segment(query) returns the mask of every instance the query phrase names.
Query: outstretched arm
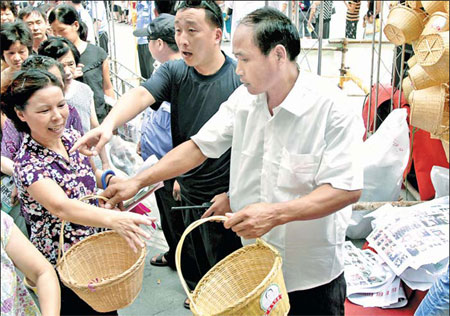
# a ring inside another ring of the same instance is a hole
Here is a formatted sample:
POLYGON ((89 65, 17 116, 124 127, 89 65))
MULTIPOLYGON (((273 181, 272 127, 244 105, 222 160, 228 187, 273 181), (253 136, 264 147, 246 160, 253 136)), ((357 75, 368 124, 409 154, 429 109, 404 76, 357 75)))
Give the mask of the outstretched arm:
POLYGON ((46 259, 22 233, 14 223, 11 231, 11 235, 8 243, 6 247, 6 251, 16 267, 30 280, 37 286, 40 309, 43 316, 60 314, 60 304, 61 300, 59 283, 58 278, 53 267, 46 259))
POLYGON ((155 101, 154 97, 143 87, 137 87, 126 92, 119 100, 99 127, 95 128, 87 133, 76 142, 70 151, 72 152, 78 149, 83 154, 88 156, 97 155, 108 141, 111 139, 113 130, 127 122, 133 118, 149 106, 151 106, 155 101))
POLYGON ((156 164, 152 167, 123 182, 112 184, 101 194, 109 199, 105 206, 107 208, 112 208, 120 202, 128 199, 132 197, 142 188, 159 182, 165 180, 173 178, 182 174, 196 167, 202 163, 207 159, 196 144, 191 139, 179 145, 168 153, 156 164))

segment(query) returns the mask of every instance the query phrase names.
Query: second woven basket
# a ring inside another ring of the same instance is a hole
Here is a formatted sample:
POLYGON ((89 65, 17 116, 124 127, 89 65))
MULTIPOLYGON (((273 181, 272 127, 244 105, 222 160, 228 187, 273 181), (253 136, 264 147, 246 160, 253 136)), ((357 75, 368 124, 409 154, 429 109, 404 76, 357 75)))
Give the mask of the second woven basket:
POLYGON ((208 221, 224 221, 228 218, 224 216, 213 216, 195 222, 186 228, 177 246, 175 258, 178 275, 185 291, 190 301, 191 312, 195 315, 243 315, 247 316, 260 315, 287 315, 290 308, 289 301, 283 277, 281 256, 276 249, 261 239, 257 239, 255 244, 245 246, 232 253, 218 263, 200 280, 194 291, 190 293, 181 271, 181 252, 184 240, 191 230, 208 221))

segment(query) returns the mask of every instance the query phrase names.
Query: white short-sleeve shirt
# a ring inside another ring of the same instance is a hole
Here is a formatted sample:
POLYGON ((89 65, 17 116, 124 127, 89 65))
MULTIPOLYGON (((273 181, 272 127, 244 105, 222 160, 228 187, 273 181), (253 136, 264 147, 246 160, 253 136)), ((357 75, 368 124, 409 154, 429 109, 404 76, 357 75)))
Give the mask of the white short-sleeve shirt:
MULTIPOLYGON (((274 203, 292 200, 307 195, 320 185, 329 184, 338 189, 351 190, 363 189, 363 170, 356 158, 355 152, 361 143, 364 131, 362 120, 351 108, 344 94, 325 79, 309 73, 301 72, 293 88, 283 102, 275 108, 273 116, 269 112, 265 94, 251 95, 243 85, 236 90, 214 115, 192 139, 197 144, 204 155, 211 158, 217 158, 232 146, 230 178, 230 203, 234 213, 250 204, 261 202, 274 203)), ((327 216, 313 220, 291 222, 274 228, 262 238, 278 248, 283 258, 283 269, 286 285, 289 292, 316 287, 327 283, 336 278, 343 270, 342 254, 346 228, 351 215, 351 206, 327 216)), ((245 244, 253 241, 243 240, 245 244)))

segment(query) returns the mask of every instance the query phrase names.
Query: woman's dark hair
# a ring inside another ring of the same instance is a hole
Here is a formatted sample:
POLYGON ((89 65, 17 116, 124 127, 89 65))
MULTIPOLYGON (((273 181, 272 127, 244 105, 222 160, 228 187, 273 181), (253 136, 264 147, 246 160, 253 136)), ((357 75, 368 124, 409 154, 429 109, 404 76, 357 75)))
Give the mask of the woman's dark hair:
POLYGON ((299 35, 296 28, 289 19, 284 14, 277 10, 269 7, 265 7, 253 11, 242 19, 239 24, 253 27, 254 35, 253 41, 263 54, 267 56, 274 47, 279 44, 284 46, 288 54, 289 60, 294 61, 300 52, 301 47, 299 35))
POLYGON ((2 97, 1 104, 1 109, 12 122, 18 131, 30 134, 30 130, 28 124, 20 120, 15 110, 19 110, 23 111, 26 108, 28 101, 34 93, 48 86, 56 86, 63 90, 61 82, 57 78, 57 77, 47 71, 38 69, 29 69, 27 70, 21 70, 15 73, 11 83, 2 97))
POLYGON ((32 51, 32 47, 33 41, 31 32, 27 25, 21 20, 18 20, 12 23, 5 23, 1 25, 0 38, 1 36, 1 48, 0 46, 1 57, 4 61, 4 51, 9 50, 11 45, 18 41, 23 45, 27 47, 30 54, 32 51))
POLYGON ((1 11, 4 11, 8 9, 11 11, 15 18, 16 16, 17 18, 17 13, 16 4, 15 6, 14 1, 1 1, 0 8, 1 11))
POLYGON ((54 66, 58 68, 61 73, 61 77, 65 79, 65 74, 63 65, 60 62, 53 58, 47 56, 37 55, 32 55, 26 59, 21 66, 21 70, 38 69, 44 70, 47 71, 54 66))
POLYGON ((40 7, 36 7, 29 5, 20 10, 19 13, 18 18, 22 20, 25 18, 26 18, 34 12, 41 16, 46 23, 47 21, 47 17, 45 12, 40 7))
POLYGON ((81 40, 83 36, 87 36, 87 28, 86 24, 81 22, 79 15, 75 8, 70 5, 64 4, 60 4, 50 11, 48 18, 50 26, 56 19, 61 23, 68 25, 72 25, 76 20, 79 25, 78 33, 81 40))
POLYGON ((74 45, 74 44, 67 39, 62 37, 51 37, 41 43, 38 49, 38 55, 48 56, 55 59, 58 59, 66 54, 70 50, 72 53, 76 64, 78 64, 80 59, 80 54, 78 50, 74 45))

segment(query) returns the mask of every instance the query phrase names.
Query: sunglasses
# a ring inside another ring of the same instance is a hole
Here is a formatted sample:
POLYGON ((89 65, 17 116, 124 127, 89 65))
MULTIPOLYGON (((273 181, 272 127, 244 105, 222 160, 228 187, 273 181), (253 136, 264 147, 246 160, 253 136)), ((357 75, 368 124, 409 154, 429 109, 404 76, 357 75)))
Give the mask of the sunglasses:
POLYGON ((209 2, 214 2, 212 1, 190 0, 192 1, 180 1, 176 9, 177 12, 179 9, 188 8, 203 8, 208 11, 212 12, 214 17, 220 26, 220 28, 223 28, 222 12, 217 12, 217 8, 216 8, 209 2))

